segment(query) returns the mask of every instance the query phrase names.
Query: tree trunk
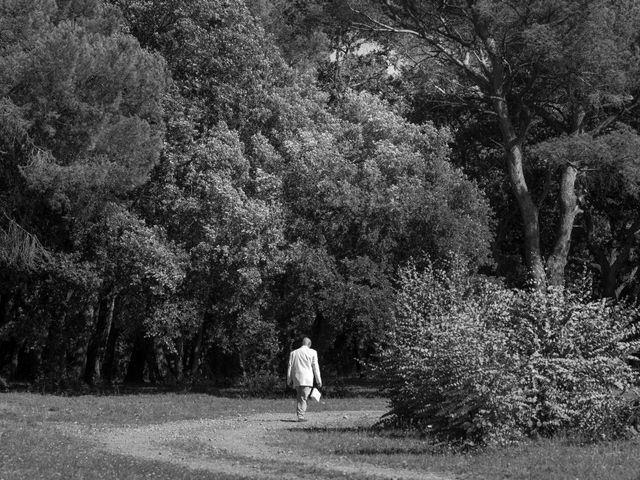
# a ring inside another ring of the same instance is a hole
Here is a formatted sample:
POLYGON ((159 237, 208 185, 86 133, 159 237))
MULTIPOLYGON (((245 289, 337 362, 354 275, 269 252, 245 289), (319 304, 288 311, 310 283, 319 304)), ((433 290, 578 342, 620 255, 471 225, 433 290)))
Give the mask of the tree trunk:
POLYGON ((612 264, 608 264, 606 268, 602 272, 601 276, 602 288, 602 293, 603 297, 616 298, 616 293, 618 274, 616 262, 612 264))
POLYGON ((105 381, 109 384, 113 383, 115 374, 116 358, 116 348, 119 332, 117 328, 111 328, 107 343, 106 348, 102 371, 105 381))
POLYGON ((149 382, 154 383, 162 381, 163 377, 158 362, 158 343, 152 338, 145 337, 143 332, 139 332, 135 339, 125 378, 125 382, 130 383, 141 384, 145 382, 145 372, 146 370, 149 382))
POLYGON ((154 338, 145 338, 147 345, 147 362, 150 381, 155 384, 163 381, 166 377, 165 372, 161 371, 161 366, 159 361, 160 349, 159 342, 154 338))
POLYGON ((513 124, 505 96, 504 87, 508 80, 505 70, 505 60, 500 49, 500 44, 490 33, 484 20, 477 9, 471 8, 473 26, 488 55, 488 62, 483 67, 487 75, 486 79, 474 74, 472 78, 480 88, 489 94, 494 110, 497 115, 505 149, 509 178, 520 210, 523 226, 525 258, 534 288, 541 290, 546 290, 547 280, 541 253, 539 225, 539 212, 527 184, 523 169, 524 155, 522 146, 525 134, 519 137, 513 124))
POLYGON ((237 354, 238 358, 238 362, 240 369, 242 378, 245 380, 247 379, 247 373, 245 359, 245 355, 244 350, 240 349, 237 354))
POLYGON ((111 329, 116 298, 117 294, 108 294, 101 300, 98 311, 98 320, 95 332, 88 349, 87 354, 87 361, 84 378, 86 383, 91 384, 100 380, 101 374, 101 365, 104 354, 111 329))
POLYGON ((536 289, 545 290, 547 282, 546 275, 540 247, 539 218, 538 208, 533 199, 525 178, 523 167, 524 156, 521 143, 516 134, 510 119, 506 101, 499 95, 495 95, 494 100, 494 108, 498 116, 506 152, 506 158, 510 181, 520 210, 523 226, 525 257, 526 263, 530 273, 533 284, 536 289))
POLYGON ((555 244, 552 252, 547 262, 547 269, 549 284, 555 286, 564 286, 565 274, 565 269, 570 248, 571 239, 575 218, 579 210, 577 199, 575 192, 575 183, 577 175, 577 169, 571 165, 567 165, 562 174, 559 196, 559 218, 555 244))
POLYGON ((354 367, 357 374, 361 377, 362 371, 361 373, 360 350, 360 344, 359 346, 360 339, 360 335, 356 334, 352 334, 353 350, 353 357, 354 367))
POLYGON ((196 376, 200 367, 200 359, 202 346, 204 338, 205 321, 203 317, 202 322, 198 331, 193 350, 192 360, 190 372, 192 377, 196 376))
POLYGON ((71 367, 74 373, 74 378, 80 379, 86 370, 88 349, 93 329, 95 311, 93 305, 89 303, 84 310, 83 314, 84 324, 80 338, 76 339, 75 348, 72 355, 71 367))
POLYGON ((175 370, 174 374, 177 382, 182 382, 184 378, 184 338, 181 334, 178 340, 177 339, 176 352, 175 370))
POLYGON ((184 373, 184 339, 182 335, 175 341, 175 352, 164 352, 166 360, 167 367, 177 383, 181 383, 183 381, 184 373))
POLYGON ((69 312, 69 303, 74 293, 74 289, 69 289, 62 303, 60 316, 54 316, 48 327, 47 336, 42 354, 44 358, 43 364, 39 366, 38 370, 50 380, 54 380, 55 378, 67 373, 67 364, 66 359, 69 339, 66 333, 68 310, 69 312))
POLYGON ((12 350, 9 371, 9 380, 16 380, 16 377, 19 365, 19 358, 23 343, 22 341, 16 341, 12 350))
POLYGON ((148 345, 142 334, 138 334, 135 339, 124 382, 140 384, 144 382, 144 371, 147 359, 147 353, 148 345))
POLYGON ((608 257, 599 245, 589 245, 589 250, 594 257, 598 265, 600 273, 600 283, 601 293, 603 297, 613 298, 617 298, 618 279, 620 275, 620 271, 623 264, 620 254, 611 253, 611 258, 608 257))
POLYGON ((9 293, 5 293, 0 296, 0 327, 7 323, 9 318, 9 314, 13 304, 13 298, 9 293))
POLYGON ((640 229, 640 218, 635 220, 631 227, 626 230, 624 241, 619 251, 613 249, 608 256, 602 247, 594 240, 592 219, 590 210, 586 210, 584 216, 587 235, 587 244, 590 252, 598 264, 601 284, 601 292, 604 297, 617 298, 626 285, 624 282, 620 286, 619 281, 620 276, 629 273, 630 277, 626 282, 631 282, 637 273, 637 269, 632 269, 625 271, 625 267, 628 267, 631 255, 632 249, 636 242, 636 236, 640 229))

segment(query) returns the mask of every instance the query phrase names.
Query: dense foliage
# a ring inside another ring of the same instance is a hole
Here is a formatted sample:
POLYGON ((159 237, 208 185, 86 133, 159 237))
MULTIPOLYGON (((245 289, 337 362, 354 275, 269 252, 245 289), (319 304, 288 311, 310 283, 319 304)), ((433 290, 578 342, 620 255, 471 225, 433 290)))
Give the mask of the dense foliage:
POLYGON ((482 191, 449 161, 450 131, 427 122, 412 124, 375 92, 344 91, 339 99, 323 90, 312 76, 300 76, 282 57, 278 46, 242 0, 183 2, 122 0, 105 2, 95 0, 29 2, 14 0, 3 3, 0 58, 2 219, 0 225, 0 376, 53 388, 125 381, 183 382, 201 379, 270 378, 283 367, 284 353, 303 332, 313 336, 327 371, 345 375, 357 372, 391 317, 397 268, 411 257, 460 255, 478 267, 490 262, 491 214, 482 191))
MULTIPOLYGON (((388 65, 401 73, 378 88, 390 98, 399 98, 413 119, 432 119, 458 128, 456 159, 485 185, 499 215, 497 260, 508 268, 517 259, 541 290, 548 285, 563 286, 572 263, 572 250, 584 258, 594 254, 594 245, 613 261, 598 261, 603 293, 611 297, 616 288, 610 285, 628 281, 629 270, 621 264, 636 263, 619 249, 636 249, 637 222, 621 229, 612 224, 616 234, 611 243, 594 242, 588 238, 588 215, 580 215, 586 204, 596 200, 588 188, 593 171, 587 156, 560 159, 531 156, 531 147, 546 141, 562 142, 565 137, 586 144, 617 129, 616 122, 636 126, 639 89, 637 35, 640 18, 640 6, 634 1, 586 0, 575 1, 537 0, 498 1, 488 0, 456 1, 404 0, 400 1, 339 0, 311 2, 314 7, 295 5, 296 13, 312 22, 319 9, 325 13, 320 28, 333 40, 335 52, 352 51, 374 44, 386 49, 388 65)), ((337 87, 350 77, 359 89, 371 84, 364 78, 346 73, 333 77, 337 87)), ((637 170, 637 156, 617 158, 616 167, 622 172, 629 163, 637 170)), ((618 137, 632 148, 635 133, 622 129, 629 134, 618 137)), ((349 65, 336 54, 336 64, 349 65)))
POLYGON ((636 331, 640 312, 637 308, 588 299, 585 287, 575 290, 555 289, 549 292, 510 290, 491 280, 468 275, 468 271, 456 262, 443 270, 428 264, 422 272, 413 266, 403 269, 397 303, 397 316, 386 337, 379 370, 386 382, 385 390, 392 402, 391 420, 409 423, 447 438, 464 441, 471 444, 508 442, 527 436, 541 435, 547 436, 560 432, 598 439, 624 435, 638 418, 633 402, 636 377, 629 363, 640 346, 638 341, 629 341, 636 331))

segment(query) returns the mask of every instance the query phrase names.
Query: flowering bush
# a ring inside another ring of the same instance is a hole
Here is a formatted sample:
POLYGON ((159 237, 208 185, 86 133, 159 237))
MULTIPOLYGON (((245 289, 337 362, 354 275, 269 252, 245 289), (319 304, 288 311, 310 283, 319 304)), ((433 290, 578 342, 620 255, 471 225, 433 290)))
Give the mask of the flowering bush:
POLYGON ((556 289, 545 293, 507 289, 487 279, 468 275, 464 268, 455 265, 445 270, 428 265, 422 272, 411 266, 401 272, 401 286, 398 292, 396 317, 386 340, 379 369, 385 381, 384 392, 391 399, 392 411, 387 415, 392 420, 426 429, 452 440, 461 440, 471 443, 502 443, 533 435, 551 435, 559 431, 567 431, 598 438, 618 436, 626 432, 632 416, 631 398, 636 379, 627 359, 640 348, 639 341, 628 341, 634 332, 633 322, 638 316, 638 309, 606 301, 590 301, 583 291, 556 289))

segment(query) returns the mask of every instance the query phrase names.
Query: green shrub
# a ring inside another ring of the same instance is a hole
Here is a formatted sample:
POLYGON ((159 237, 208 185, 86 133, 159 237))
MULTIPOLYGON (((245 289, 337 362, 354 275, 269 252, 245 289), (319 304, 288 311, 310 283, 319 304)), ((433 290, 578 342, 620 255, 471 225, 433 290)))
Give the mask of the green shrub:
POLYGON ((612 302, 589 300, 583 290, 557 289, 544 293, 508 289, 487 279, 468 275, 464 268, 454 265, 446 270, 429 265, 422 272, 410 266, 402 272, 397 299, 397 313, 383 349, 379 370, 385 380, 384 393, 390 397, 393 408, 388 417, 396 422, 414 425, 449 439, 472 443, 503 443, 528 436, 543 435, 548 436, 560 431, 577 433, 593 438, 608 438, 625 434, 633 416, 631 400, 636 379, 627 359, 639 349, 639 342, 627 340, 634 330, 631 324, 638 316, 638 309, 612 302))
POLYGON ((259 372, 257 373, 250 374, 240 380, 238 385, 243 391, 243 393, 250 397, 275 397, 283 396, 285 392, 285 382, 281 375, 269 372, 259 372))

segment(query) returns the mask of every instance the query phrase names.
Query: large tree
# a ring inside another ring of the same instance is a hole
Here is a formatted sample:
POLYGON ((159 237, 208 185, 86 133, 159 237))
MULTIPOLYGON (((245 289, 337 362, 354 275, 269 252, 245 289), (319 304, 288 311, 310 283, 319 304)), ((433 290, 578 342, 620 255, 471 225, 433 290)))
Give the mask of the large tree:
POLYGON ((556 234, 550 245, 542 245, 540 234, 540 203, 532 187, 533 179, 526 176, 532 161, 526 150, 531 140, 564 136, 596 137, 607 132, 616 120, 636 105, 637 63, 634 46, 640 21, 640 5, 633 1, 587 0, 575 1, 528 0, 516 1, 472 0, 430 1, 403 0, 341 1, 345 15, 349 15, 355 25, 369 31, 402 36, 413 50, 420 48, 422 58, 435 57, 438 63, 450 67, 458 76, 459 88, 464 88, 466 96, 484 104, 488 114, 494 118, 501 134, 500 142, 506 153, 506 167, 522 220, 526 262, 538 287, 563 284, 573 227, 580 208, 575 182, 584 171, 585 162, 566 159, 548 164, 549 179, 558 186, 556 234))
POLYGON ((578 232, 576 239, 593 259, 593 266, 599 277, 600 291, 603 296, 615 298, 632 295, 633 287, 637 280, 638 267, 637 262, 640 227, 640 156, 640 136, 629 127, 618 125, 614 130, 594 137, 586 135, 556 138, 538 144, 532 150, 533 154, 556 164, 568 162, 583 166, 586 171, 578 186, 581 197, 582 220, 576 224, 578 232))
MULTIPOLYGON (((94 246, 97 250, 124 252, 116 247, 126 241, 124 229, 114 223, 106 230, 112 233, 101 250, 96 243, 86 250, 81 238, 103 221, 118 220, 107 212, 111 208, 127 210, 130 192, 146 181, 161 152, 164 131, 162 102, 167 82, 165 63, 158 55, 143 49, 127 31, 118 10, 99 1, 8 0, 0 5, 0 212, 0 350, 11 352, 11 375, 19 368, 19 358, 29 358, 33 371, 56 367, 59 374, 68 366, 78 377, 85 361, 90 337, 95 337, 94 348, 100 358, 106 340, 102 326, 117 307, 112 289, 104 288, 114 280, 106 260, 127 262, 125 253, 120 259, 86 253, 94 246)), ((147 267, 160 261, 170 248, 163 244, 163 235, 132 218, 137 237, 130 249, 150 242, 147 267)), ((153 275, 142 275, 139 283, 153 284, 153 275)), ((130 278, 116 286, 116 290, 130 282, 130 278)), ((63 375, 51 375, 62 381, 63 375)))

